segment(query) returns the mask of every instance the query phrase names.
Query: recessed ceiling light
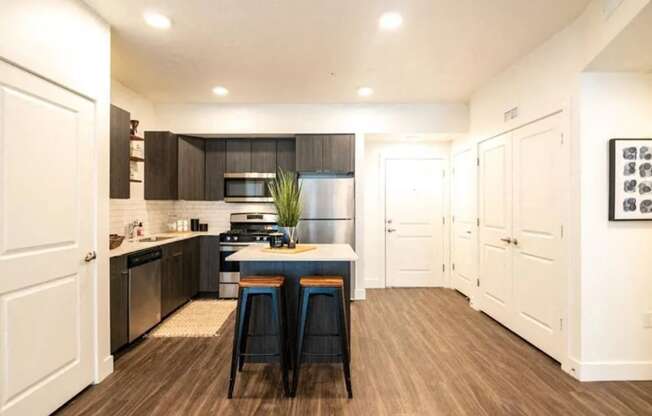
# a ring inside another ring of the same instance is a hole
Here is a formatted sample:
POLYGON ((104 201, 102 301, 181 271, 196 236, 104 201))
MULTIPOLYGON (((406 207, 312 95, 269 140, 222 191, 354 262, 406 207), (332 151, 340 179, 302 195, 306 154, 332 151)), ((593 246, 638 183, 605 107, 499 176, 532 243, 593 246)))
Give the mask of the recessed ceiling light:
POLYGON ((167 29, 171 26, 171 22, 169 18, 161 14, 153 12, 148 12, 144 14, 144 19, 147 24, 152 27, 159 29, 167 29))
POLYGON ((368 87, 360 87, 357 91, 358 95, 362 97, 366 97, 371 96, 374 92, 372 88, 368 87))
POLYGON ((379 20, 379 25, 381 29, 386 30, 392 30, 396 29, 402 25, 403 19, 399 13, 395 12, 387 12, 382 14, 379 20))
POLYGON ((224 96, 228 95, 229 91, 225 87, 221 86, 215 86, 217 87, 213 88, 213 93, 219 96, 224 96))

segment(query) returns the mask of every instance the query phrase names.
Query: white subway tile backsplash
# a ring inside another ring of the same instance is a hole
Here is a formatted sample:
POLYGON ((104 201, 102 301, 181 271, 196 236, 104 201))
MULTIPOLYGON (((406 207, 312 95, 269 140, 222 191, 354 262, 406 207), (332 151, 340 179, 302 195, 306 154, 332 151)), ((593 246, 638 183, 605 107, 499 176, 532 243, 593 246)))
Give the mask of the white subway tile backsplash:
POLYGON ((223 232, 230 228, 229 218, 231 213, 244 212, 276 212, 272 204, 252 204, 226 203, 222 201, 165 201, 125 200, 111 199, 110 204, 110 232, 122 235, 126 234, 128 224, 134 221, 142 221, 146 234, 166 232, 168 223, 171 218, 199 218, 201 223, 207 223, 211 232, 223 232))

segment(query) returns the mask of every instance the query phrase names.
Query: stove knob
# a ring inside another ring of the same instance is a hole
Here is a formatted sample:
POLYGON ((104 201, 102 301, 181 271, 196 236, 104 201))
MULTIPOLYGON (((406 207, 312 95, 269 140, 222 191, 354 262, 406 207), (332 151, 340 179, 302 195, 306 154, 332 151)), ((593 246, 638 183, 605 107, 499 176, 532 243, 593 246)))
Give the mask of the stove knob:
POLYGON ((225 236, 225 240, 228 241, 232 240, 231 239, 231 237, 229 236, 225 236))
POLYGON ((256 241, 260 241, 261 239, 261 237, 260 236, 256 236, 256 241))
POLYGON ((233 241, 237 241, 238 240, 238 236, 233 236, 233 241))

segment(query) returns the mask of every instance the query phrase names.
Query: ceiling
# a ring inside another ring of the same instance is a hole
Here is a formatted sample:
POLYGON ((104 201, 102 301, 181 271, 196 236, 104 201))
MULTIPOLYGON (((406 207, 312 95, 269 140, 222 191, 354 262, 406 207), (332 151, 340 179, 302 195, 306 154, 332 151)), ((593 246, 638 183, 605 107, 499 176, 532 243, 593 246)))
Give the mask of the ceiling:
POLYGON ((156 102, 196 103, 207 102, 258 103, 440 102, 466 102, 474 90, 568 24, 587 6, 588 0, 308 0, 87 0, 85 1, 113 26, 112 69, 114 78, 156 102), (143 24, 144 11, 156 11, 171 17, 172 27, 168 30, 157 30, 143 24), (403 26, 394 31, 381 31, 378 27, 378 17, 385 11, 398 11, 403 17, 403 26), (376 91, 371 97, 359 98, 355 91, 362 86, 370 86, 376 91), (216 97, 211 91, 215 85, 223 85, 231 91, 227 97, 216 97))

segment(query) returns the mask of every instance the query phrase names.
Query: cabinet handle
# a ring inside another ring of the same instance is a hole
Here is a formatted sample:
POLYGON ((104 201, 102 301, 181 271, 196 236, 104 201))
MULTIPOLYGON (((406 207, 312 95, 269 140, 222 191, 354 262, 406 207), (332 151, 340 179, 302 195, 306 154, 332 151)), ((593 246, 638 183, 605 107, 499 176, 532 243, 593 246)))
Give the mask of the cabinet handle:
POLYGON ((511 244, 512 243, 512 239, 510 238, 501 238, 500 241, 502 241, 508 244, 511 244))

